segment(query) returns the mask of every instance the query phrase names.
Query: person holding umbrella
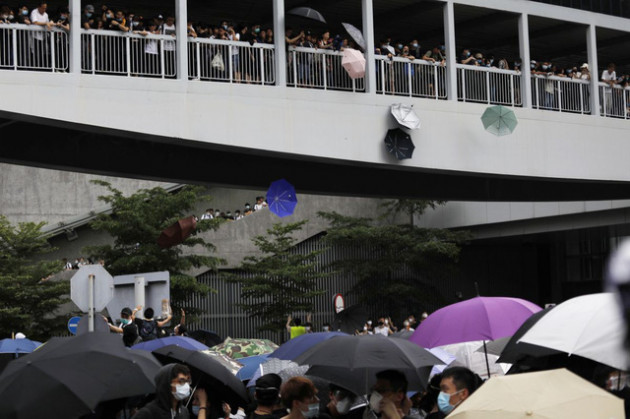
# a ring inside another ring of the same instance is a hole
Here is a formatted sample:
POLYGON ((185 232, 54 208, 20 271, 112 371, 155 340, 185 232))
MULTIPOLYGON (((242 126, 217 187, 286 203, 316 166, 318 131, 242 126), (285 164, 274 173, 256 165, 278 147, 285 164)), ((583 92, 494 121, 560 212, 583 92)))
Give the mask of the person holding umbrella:
POLYGON ((330 419, 330 416, 319 412, 319 399, 317 396, 317 389, 311 380, 303 376, 295 376, 288 379, 282 386, 280 392, 281 399, 285 407, 289 410, 289 414, 281 419, 297 419, 322 418, 330 419))
POLYGON ((189 419, 189 415, 188 411, 182 402, 191 395, 191 391, 190 385, 191 381, 190 370, 186 365, 173 363, 163 366, 158 372, 155 377, 156 391, 155 399, 142 408, 134 415, 134 419, 189 419))
POLYGON ((442 379, 440 383, 440 393, 437 400, 438 406, 441 412, 448 415, 475 391, 479 388, 483 381, 480 377, 468 368, 460 366, 446 368, 442 374, 442 379))

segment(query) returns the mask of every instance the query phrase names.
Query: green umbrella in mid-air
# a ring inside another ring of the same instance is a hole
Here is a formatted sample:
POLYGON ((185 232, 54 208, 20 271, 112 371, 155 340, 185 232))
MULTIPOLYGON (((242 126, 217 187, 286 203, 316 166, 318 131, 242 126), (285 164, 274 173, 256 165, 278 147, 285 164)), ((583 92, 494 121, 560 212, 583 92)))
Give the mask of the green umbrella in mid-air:
POLYGON ((513 132, 518 122, 514 112, 509 108, 499 105, 491 106, 486 109, 481 117, 481 120, 486 130, 498 136, 508 135, 513 132))

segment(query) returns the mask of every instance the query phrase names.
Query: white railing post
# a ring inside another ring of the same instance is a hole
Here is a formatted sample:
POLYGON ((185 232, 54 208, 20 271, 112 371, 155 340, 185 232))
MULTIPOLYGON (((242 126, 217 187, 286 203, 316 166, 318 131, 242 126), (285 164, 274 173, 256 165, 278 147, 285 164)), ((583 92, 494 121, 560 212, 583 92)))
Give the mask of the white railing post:
POLYGON ((95 74, 96 70, 96 57, 95 46, 96 42, 94 33, 90 33, 90 54, 91 66, 92 74, 95 74))
POLYGON ((125 58, 126 62, 127 76, 130 77, 131 75, 131 38, 130 38, 127 33, 124 39, 125 41, 125 58))
POLYGON ((486 91, 487 103, 491 103, 492 102, 491 98, 490 77, 490 72, 486 72, 485 74, 486 84, 486 91))
POLYGON ((327 57, 325 53, 322 55, 321 63, 322 61, 322 74, 323 86, 324 90, 327 90, 327 71, 326 73, 327 57))
POLYGON ((188 65, 188 36, 187 25, 188 21, 187 16, 187 0, 176 0, 175 13, 176 22, 175 29, 176 34, 174 55, 175 59, 176 78, 179 80, 187 81, 189 76, 188 65))
POLYGON ((17 33, 17 29, 13 28, 11 30, 12 53, 13 69, 17 71, 18 65, 18 52, 17 33))
POLYGON ((519 15, 518 21, 519 39, 519 49, 521 61, 521 84, 520 88, 521 94, 521 104, 523 108, 532 108, 532 85, 530 65, 530 55, 529 32, 528 15, 523 13, 519 15))
POLYGON ((509 82, 510 80, 510 91, 511 103, 514 108, 515 104, 515 94, 514 75, 510 75, 509 82))
POLYGON ((560 81, 559 80, 555 82, 557 82, 558 100, 558 108, 559 112, 561 112, 563 111, 562 100, 562 85, 560 81))
MULTIPOLYGON (((284 0, 274 0, 273 3, 274 39, 274 51, 276 66, 275 64, 276 78, 276 86, 283 87, 287 86, 287 59, 286 50, 287 46, 285 40, 285 5, 284 0)), ((294 79, 295 84, 297 87, 296 79, 294 79)), ((293 60, 293 64, 295 67, 295 63, 293 60)))
POLYGON ((165 52, 164 50, 165 42, 164 38, 159 40, 160 50, 160 68, 161 78, 165 78, 166 77, 165 58, 165 52))
POLYGON ((75 73, 80 74, 82 71, 82 50, 84 47, 82 44, 80 16, 82 15, 81 4, 81 0, 71 0, 69 3, 70 11, 70 16, 75 17, 70 20, 69 43, 69 61, 68 63, 69 67, 68 71, 71 73, 75 73))
POLYGON ((195 42, 195 47, 196 67, 196 78, 201 81, 201 45, 199 42, 195 42))
POLYGON ((447 100, 458 100, 457 87, 456 48, 455 28, 454 5, 452 0, 448 0, 445 4, 443 12, 445 45, 446 51, 446 73, 447 95, 447 100))
POLYGON ((589 70, 591 75, 590 86, 590 99, 591 115, 598 116, 600 115, 599 106, 600 101, 599 94, 599 84, 598 63, 597 50, 596 29, 595 25, 591 24, 586 28, 587 46, 587 51, 589 70))
MULTIPOLYGON (((262 48, 256 48, 259 52, 260 74, 261 85, 265 85, 265 70, 264 49, 262 48)), ((254 49, 254 52, 256 52, 256 49, 254 49)), ((251 47, 249 48, 253 48, 255 47, 251 47)))
POLYGON ((365 92, 371 94, 376 94, 376 72, 374 46, 374 30, 373 7, 373 0, 361 0, 362 14, 363 35, 366 45, 366 49, 364 53, 366 61, 365 82, 364 84, 365 92))

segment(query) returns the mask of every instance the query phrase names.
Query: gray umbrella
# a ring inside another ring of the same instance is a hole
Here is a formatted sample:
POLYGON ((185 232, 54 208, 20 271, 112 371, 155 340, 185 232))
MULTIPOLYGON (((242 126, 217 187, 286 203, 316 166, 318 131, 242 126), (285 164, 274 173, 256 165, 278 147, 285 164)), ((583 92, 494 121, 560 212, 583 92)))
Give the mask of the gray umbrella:
POLYGON ((444 362, 425 349, 414 343, 404 339, 393 339, 380 335, 365 335, 361 336, 340 336, 319 343, 293 360, 302 365, 306 364, 311 366, 306 374, 324 378, 357 394, 366 394, 376 380, 375 373, 392 368, 404 372, 409 384, 409 389, 421 390, 426 387, 432 366, 444 362))
POLYGON ((357 28, 351 24, 349 23, 342 22, 342 24, 345 29, 352 38, 357 44, 359 46, 365 51, 367 47, 366 44, 365 40, 361 31, 357 28))
POLYGON ((292 15, 299 16, 318 21, 323 23, 327 23, 322 14, 319 12, 309 7, 299 7, 289 10, 287 13, 292 15))

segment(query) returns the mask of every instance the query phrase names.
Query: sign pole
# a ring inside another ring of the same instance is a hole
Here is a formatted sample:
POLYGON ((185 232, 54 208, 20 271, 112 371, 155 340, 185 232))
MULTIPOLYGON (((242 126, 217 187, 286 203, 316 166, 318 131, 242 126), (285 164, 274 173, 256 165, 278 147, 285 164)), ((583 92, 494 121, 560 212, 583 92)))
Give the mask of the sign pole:
POLYGON ((89 301, 88 312, 89 318, 88 329, 89 333, 94 331, 94 282, 95 276, 91 274, 88 276, 89 286, 89 297, 88 295, 89 301))
POLYGON ((141 308, 137 314, 140 318, 144 318, 143 312, 145 308, 145 280, 144 276, 135 276, 134 287, 135 301, 136 307, 140 306, 141 308))

